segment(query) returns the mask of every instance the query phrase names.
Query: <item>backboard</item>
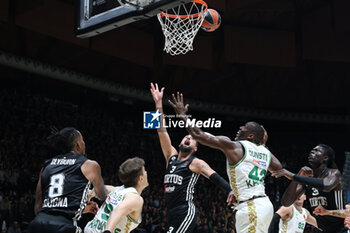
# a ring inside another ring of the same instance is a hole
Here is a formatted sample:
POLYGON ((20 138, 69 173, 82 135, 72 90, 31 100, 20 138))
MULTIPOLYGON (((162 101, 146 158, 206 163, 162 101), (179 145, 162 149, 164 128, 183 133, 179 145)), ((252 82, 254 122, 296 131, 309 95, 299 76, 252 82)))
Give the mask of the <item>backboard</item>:
MULTIPOLYGON (((78 37, 83 38, 91 37, 136 21, 150 18, 166 10, 185 3, 191 2, 191 0, 143 0, 142 4, 138 4, 140 0, 129 0, 133 3, 127 7, 122 6, 117 0, 78 0, 78 4, 76 8, 76 21, 75 32, 78 37)), ((127 0, 118 0, 121 1, 129 1, 127 0)))

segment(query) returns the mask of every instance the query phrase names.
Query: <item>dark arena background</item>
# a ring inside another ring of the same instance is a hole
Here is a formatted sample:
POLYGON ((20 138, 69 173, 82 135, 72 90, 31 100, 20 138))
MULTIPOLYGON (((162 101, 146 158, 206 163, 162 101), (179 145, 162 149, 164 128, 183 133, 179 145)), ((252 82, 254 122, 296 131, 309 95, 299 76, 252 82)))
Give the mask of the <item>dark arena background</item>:
MULTIPOLYGON (((160 233, 165 231, 165 213, 163 183, 165 164, 156 130, 143 128, 143 111, 154 111, 154 104, 149 89, 151 81, 165 87, 165 114, 175 114, 166 102, 172 92, 183 91, 185 102, 190 103, 190 114, 197 119, 214 118, 223 122, 221 128, 204 130, 216 135, 225 135, 233 139, 239 127, 247 121, 254 120, 265 126, 269 136, 267 145, 286 168, 294 172, 307 165, 307 154, 318 143, 328 144, 335 149, 338 168, 343 171, 350 140, 350 0, 207 0, 209 7, 217 10, 221 14, 222 23, 219 29, 211 33, 199 31, 194 41, 194 50, 186 54, 173 57, 163 52, 164 37, 156 17, 132 23, 90 38, 80 39, 75 36, 75 0, 0 0, 0 224, 2 232, 28 232, 27 226, 34 218, 35 189, 43 162, 53 155, 47 153, 46 140, 52 126, 59 128, 74 126, 84 134, 88 158, 99 161, 106 184, 120 185, 117 175, 118 166, 127 158, 137 156, 145 159, 150 185, 143 193, 144 203, 142 222, 134 232, 160 233)), ((195 202, 200 210, 195 232, 206 233, 234 232, 234 216, 231 208, 226 206, 226 195, 207 179, 201 177, 198 182, 195 202)), ((225 156, 219 151, 200 145, 196 155, 204 160, 227 180, 225 156)), ((268 174, 266 178, 266 191, 276 210, 280 205, 280 199, 289 181, 284 178, 275 179, 268 174)), ((167 129, 174 145, 178 145, 187 132, 184 128, 171 128, 167 129)), ((317 232, 308 225, 305 232, 317 232)), ((346 182, 350 177, 342 177, 346 182)))

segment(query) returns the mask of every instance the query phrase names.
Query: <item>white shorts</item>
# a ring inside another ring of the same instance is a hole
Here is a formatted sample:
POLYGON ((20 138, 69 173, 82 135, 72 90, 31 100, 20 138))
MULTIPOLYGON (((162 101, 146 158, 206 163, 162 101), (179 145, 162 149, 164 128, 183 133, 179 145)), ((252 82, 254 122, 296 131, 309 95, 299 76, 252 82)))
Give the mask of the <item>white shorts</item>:
POLYGON ((274 210, 271 202, 268 197, 261 197, 259 198, 253 199, 249 201, 244 202, 240 204, 235 208, 237 209, 236 216, 236 233, 267 233, 268 229, 273 217, 274 210))

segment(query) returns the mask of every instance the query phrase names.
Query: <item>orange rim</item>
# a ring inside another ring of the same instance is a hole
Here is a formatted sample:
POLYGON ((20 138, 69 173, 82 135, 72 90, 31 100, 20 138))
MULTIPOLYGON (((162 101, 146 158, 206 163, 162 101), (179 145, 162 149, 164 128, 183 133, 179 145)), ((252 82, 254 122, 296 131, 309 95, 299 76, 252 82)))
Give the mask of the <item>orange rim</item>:
POLYGON ((188 15, 181 15, 169 14, 162 12, 158 14, 162 17, 168 16, 166 17, 173 18, 180 18, 182 19, 190 17, 191 18, 199 17, 199 15, 204 13, 207 9, 208 8, 207 3, 202 0, 193 0, 192 2, 200 4, 205 6, 204 10, 200 12, 194 14, 188 15))

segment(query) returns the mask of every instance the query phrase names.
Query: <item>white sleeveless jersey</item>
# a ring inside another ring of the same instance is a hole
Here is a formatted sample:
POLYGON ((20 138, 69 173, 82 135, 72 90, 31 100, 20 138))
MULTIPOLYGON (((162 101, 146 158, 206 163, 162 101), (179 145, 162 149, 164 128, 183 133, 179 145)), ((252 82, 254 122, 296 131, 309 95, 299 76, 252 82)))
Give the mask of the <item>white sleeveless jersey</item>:
MULTIPOLYGON (((127 193, 134 193, 139 194, 134 187, 125 188, 124 186, 118 186, 112 191, 108 195, 106 199, 95 216, 94 219, 89 222, 86 226, 84 230, 85 233, 99 233, 103 232, 106 226, 110 213, 122 202, 124 198, 127 193)), ((113 233, 128 233, 137 227, 141 222, 141 217, 137 222, 129 216, 125 216, 117 225, 113 233)))
POLYGON ((227 160, 227 172, 229 179, 231 187, 238 202, 246 201, 256 196, 265 196, 265 185, 264 181, 267 170, 270 164, 271 159, 271 155, 270 151, 263 146, 255 144, 249 141, 243 140, 245 141, 238 141, 244 149, 244 154, 240 161, 234 165, 230 165, 227 160))
POLYGON ((280 219, 279 226, 279 233, 303 233, 306 223, 307 216, 307 212, 303 207, 301 213, 300 211, 296 209, 294 205, 292 205, 292 211, 293 209, 292 217, 288 220, 284 220, 280 219))

